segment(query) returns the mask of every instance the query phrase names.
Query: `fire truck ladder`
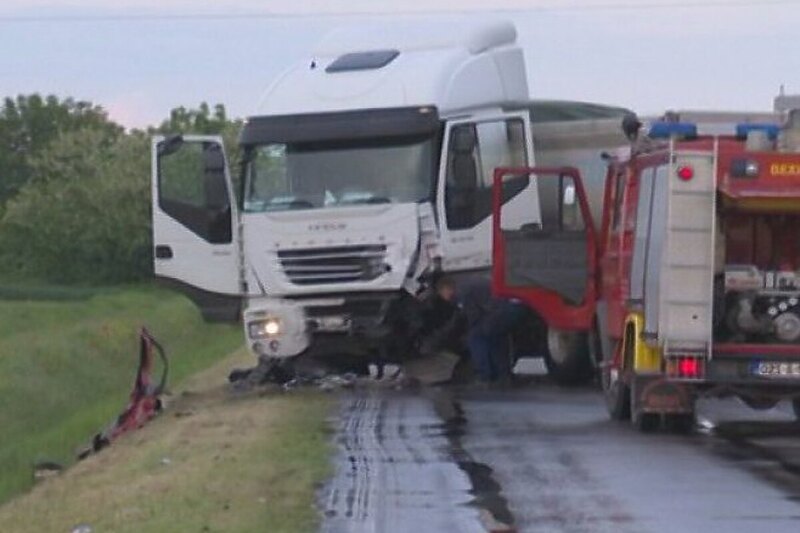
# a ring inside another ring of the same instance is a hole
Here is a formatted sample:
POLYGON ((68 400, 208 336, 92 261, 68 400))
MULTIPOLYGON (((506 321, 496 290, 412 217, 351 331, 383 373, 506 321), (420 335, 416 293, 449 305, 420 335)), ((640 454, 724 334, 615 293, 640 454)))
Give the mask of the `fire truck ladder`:
POLYGON ((716 145, 713 152, 701 152, 673 151, 667 189, 666 229, 662 260, 661 283, 661 303, 659 331, 665 356, 688 355, 705 355, 706 359, 711 357, 713 324, 714 239, 716 212, 716 159, 717 150, 716 145))

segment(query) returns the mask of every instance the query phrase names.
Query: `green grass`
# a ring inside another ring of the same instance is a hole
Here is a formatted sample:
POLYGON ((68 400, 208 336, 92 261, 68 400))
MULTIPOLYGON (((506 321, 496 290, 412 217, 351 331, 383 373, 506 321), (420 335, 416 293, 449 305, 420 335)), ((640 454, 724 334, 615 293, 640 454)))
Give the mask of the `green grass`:
POLYGON ((46 459, 68 464, 74 456, 74 452, 115 417, 125 405, 132 384, 138 356, 137 329, 145 324, 167 350, 171 364, 170 382, 174 383, 199 370, 209 366, 241 344, 241 331, 237 326, 205 325, 194 306, 186 299, 174 293, 146 286, 102 290, 28 286, 9 289, 7 285, 5 294, 12 292, 11 299, 0 299, 0 470, 0 503, 32 486, 32 463, 46 459))
POLYGON ((268 531, 292 533, 317 531, 320 517, 314 505, 317 487, 329 474, 330 437, 327 420, 332 403, 329 396, 314 391, 272 392, 231 395, 222 384, 229 368, 248 362, 250 356, 241 350, 189 379, 181 388, 193 394, 179 394, 165 414, 143 428, 117 441, 113 446, 71 468, 62 475, 39 483, 34 490, 0 507, 0 521, 3 533, 26 533, 30 531, 69 531, 78 524, 89 524, 95 531, 171 533, 181 531, 240 533, 268 531))

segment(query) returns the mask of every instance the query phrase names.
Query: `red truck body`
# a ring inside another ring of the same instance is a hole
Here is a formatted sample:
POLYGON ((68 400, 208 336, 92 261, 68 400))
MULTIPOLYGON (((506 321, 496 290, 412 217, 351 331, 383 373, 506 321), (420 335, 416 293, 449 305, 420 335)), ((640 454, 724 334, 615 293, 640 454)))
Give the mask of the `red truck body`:
POLYGON ((593 356, 601 375, 609 410, 613 418, 632 418, 641 429, 654 428, 663 420, 685 427, 692 418, 696 397, 736 395, 753 407, 770 407, 780 399, 800 399, 800 153, 791 144, 791 137, 772 125, 741 125, 734 136, 698 136, 694 125, 665 123, 653 128, 659 133, 633 141, 630 158, 609 158, 600 228, 594 227, 580 173, 573 168, 496 169, 495 178, 493 283, 496 294, 523 300, 549 328, 593 356), (556 198, 542 197, 541 202, 557 201, 560 206, 554 219, 529 224, 504 220, 500 199, 505 178, 527 173, 541 180, 559 180, 556 198))

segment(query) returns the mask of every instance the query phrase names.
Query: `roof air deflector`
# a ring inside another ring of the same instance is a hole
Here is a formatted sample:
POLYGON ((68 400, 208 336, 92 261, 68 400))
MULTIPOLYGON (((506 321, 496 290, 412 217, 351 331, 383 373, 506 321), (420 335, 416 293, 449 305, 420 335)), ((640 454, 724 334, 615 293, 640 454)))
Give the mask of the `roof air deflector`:
POLYGON ((390 49, 392 50, 380 50, 364 52, 357 52, 344 54, 335 60, 326 68, 326 72, 331 73, 353 71, 379 69, 391 63, 400 53, 398 50, 390 49))

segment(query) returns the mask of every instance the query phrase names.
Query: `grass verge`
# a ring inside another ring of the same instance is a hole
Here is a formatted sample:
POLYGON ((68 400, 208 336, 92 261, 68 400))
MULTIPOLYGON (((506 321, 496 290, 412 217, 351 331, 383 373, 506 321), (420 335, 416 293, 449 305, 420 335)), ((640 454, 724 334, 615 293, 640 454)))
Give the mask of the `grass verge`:
POLYGON ((315 489, 328 473, 328 439, 326 428, 329 398, 315 393, 293 392, 289 394, 230 396, 222 384, 228 368, 250 360, 240 352, 188 381, 187 387, 158 419, 56 478, 44 481, 28 494, 0 507, 0 521, 4 533, 36 531, 67 531, 82 523, 96 531, 132 532, 294 532, 315 531, 319 519, 314 505, 315 489))
POLYGON ((242 343, 239 327, 205 324, 192 303, 177 294, 147 286, 88 291, 20 286, 11 299, 0 299, 0 427, 3 431, 0 447, 0 504, 33 485, 32 465, 39 460, 51 460, 69 465, 76 449, 115 417, 125 405, 132 384, 138 356, 137 329, 145 324, 165 346, 171 361, 170 382, 176 383, 199 370, 207 368, 242 343))

